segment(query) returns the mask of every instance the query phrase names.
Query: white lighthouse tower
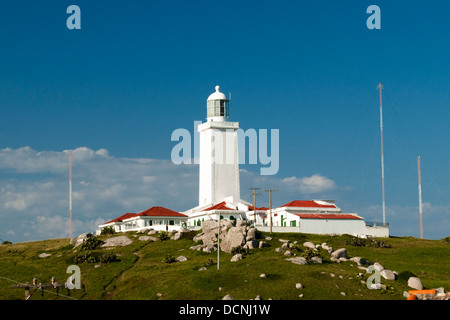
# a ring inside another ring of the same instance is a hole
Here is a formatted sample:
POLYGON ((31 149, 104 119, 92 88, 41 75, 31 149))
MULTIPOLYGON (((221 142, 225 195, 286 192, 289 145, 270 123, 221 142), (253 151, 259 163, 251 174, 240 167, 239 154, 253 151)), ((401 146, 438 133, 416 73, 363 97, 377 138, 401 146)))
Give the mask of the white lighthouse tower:
POLYGON ((214 204, 227 198, 232 197, 231 203, 240 200, 239 164, 238 153, 238 144, 237 131, 239 128, 239 122, 229 122, 229 101, 225 95, 220 90, 220 86, 215 86, 216 91, 209 96, 207 100, 207 122, 198 126, 198 130, 200 138, 199 185, 199 206, 214 204))

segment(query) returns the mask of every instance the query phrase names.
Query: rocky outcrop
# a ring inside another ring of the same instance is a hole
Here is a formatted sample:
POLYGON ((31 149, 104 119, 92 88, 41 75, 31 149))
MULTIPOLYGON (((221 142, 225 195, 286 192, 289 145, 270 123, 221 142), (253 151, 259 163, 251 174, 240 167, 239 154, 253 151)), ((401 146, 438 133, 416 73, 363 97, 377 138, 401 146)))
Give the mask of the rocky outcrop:
MULTIPOLYGON (((253 249, 266 247, 268 246, 267 242, 256 239, 256 229, 247 225, 246 221, 238 220, 235 226, 232 221, 224 220, 220 220, 220 250, 229 253, 236 247, 241 247, 245 249, 253 249)), ((213 220, 209 220, 202 223, 202 232, 196 235, 193 239, 196 242, 201 242, 201 244, 191 247, 192 250, 202 250, 206 252, 212 252, 217 250, 217 240, 219 232, 219 225, 217 221, 213 220)))

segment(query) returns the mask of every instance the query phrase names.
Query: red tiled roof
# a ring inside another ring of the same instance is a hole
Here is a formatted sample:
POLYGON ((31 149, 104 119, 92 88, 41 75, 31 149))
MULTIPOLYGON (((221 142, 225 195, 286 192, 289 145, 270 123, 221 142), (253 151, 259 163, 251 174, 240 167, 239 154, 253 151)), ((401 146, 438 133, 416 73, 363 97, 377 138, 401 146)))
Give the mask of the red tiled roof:
POLYGON ((301 207, 324 208, 336 208, 336 206, 334 205, 323 205, 311 200, 310 201, 300 200, 295 200, 282 206, 283 207, 301 207))
MULTIPOLYGON (((256 207, 256 210, 269 210, 269 208, 263 207, 256 207)), ((252 206, 248 206, 249 210, 251 211, 255 210, 253 209, 254 207, 252 206)))
POLYGON ((217 204, 203 210, 201 211, 218 210, 235 210, 237 209, 233 209, 226 206, 226 202, 224 201, 222 202, 217 204))
POLYGON ((303 219, 350 219, 361 220, 364 218, 355 215, 349 214, 308 214, 298 213, 300 214, 292 213, 303 219))
POLYGON ((127 213, 123 215, 110 221, 105 223, 106 224, 112 223, 115 222, 121 222, 126 219, 137 216, 137 214, 135 213, 127 213))
POLYGON ((187 216, 178 212, 162 207, 152 207, 146 210, 145 210, 138 214, 138 216, 161 216, 180 217, 187 217, 187 216))

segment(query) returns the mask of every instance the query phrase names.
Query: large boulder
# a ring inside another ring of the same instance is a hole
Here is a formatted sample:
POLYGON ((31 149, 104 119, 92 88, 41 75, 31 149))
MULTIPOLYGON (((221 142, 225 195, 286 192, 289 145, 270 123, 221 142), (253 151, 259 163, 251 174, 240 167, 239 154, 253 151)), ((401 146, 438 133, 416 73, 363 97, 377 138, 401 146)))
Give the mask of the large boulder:
POLYGON ((123 235, 124 236, 120 236, 106 239, 102 246, 102 247, 106 247, 125 246, 130 244, 133 242, 127 236, 123 235))
POLYGON ((390 270, 386 269, 383 269, 380 273, 381 276, 387 280, 395 280, 396 278, 395 274, 390 270))
POLYGON ((342 257, 344 258, 348 258, 347 253, 347 249, 345 248, 341 248, 332 252, 331 255, 333 258, 338 259, 342 257))
POLYGON ((75 248, 76 247, 82 244, 88 239, 92 237, 94 237, 94 235, 90 233, 82 233, 84 234, 80 234, 78 237, 74 238, 71 239, 70 244, 73 244, 75 248))
POLYGON ((295 264, 301 265, 305 265, 308 264, 306 259, 303 257, 295 257, 291 258, 284 259, 287 260, 295 264))
POLYGON ((420 279, 416 277, 410 277, 408 280, 408 286, 412 288, 417 290, 421 290, 423 289, 423 285, 420 279))
POLYGON ((245 237, 242 233, 234 232, 229 232, 220 244, 220 249, 225 252, 231 253, 232 248, 242 246, 245 242, 245 237))

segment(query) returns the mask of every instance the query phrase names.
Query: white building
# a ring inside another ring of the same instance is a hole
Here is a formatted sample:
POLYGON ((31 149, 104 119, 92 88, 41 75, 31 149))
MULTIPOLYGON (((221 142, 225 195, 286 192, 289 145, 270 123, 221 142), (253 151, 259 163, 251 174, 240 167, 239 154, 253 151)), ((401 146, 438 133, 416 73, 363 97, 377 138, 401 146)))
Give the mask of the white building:
POLYGON ((389 228, 379 225, 366 223, 362 217, 355 213, 343 213, 340 208, 336 206, 335 201, 331 200, 319 200, 303 201, 295 200, 272 210, 272 217, 270 217, 270 211, 263 219, 263 226, 257 227, 262 231, 269 231, 271 228, 273 232, 293 232, 336 235, 348 234, 360 237, 372 236, 373 237, 389 237, 389 228), (270 219, 272 219, 272 229, 270 226, 270 219))
POLYGON ((98 235, 104 227, 112 227, 116 232, 131 231, 138 231, 144 229, 152 229, 160 231, 167 231, 178 230, 182 227, 186 227, 187 223, 187 216, 178 212, 162 207, 152 207, 137 214, 135 213, 127 213, 119 217, 105 223, 99 226, 100 230, 96 230, 98 235))
POLYGON ((197 127, 200 135, 199 180, 199 202, 198 206, 181 213, 162 207, 153 207, 138 214, 127 213, 98 227, 113 226, 118 231, 141 230, 145 228, 152 228, 158 230, 170 230, 185 227, 192 229, 200 229, 203 221, 212 219, 243 220, 248 220, 261 231, 284 232, 295 232, 321 234, 347 234, 362 236, 389 237, 389 225, 383 226, 365 223, 364 218, 355 213, 343 213, 332 200, 316 200, 304 201, 296 200, 272 210, 263 207, 254 209, 251 204, 241 199, 240 192, 238 142, 237 131, 239 127, 239 122, 230 122, 230 110, 229 101, 225 95, 219 91, 221 87, 215 86, 216 91, 207 98, 207 121, 197 127))

